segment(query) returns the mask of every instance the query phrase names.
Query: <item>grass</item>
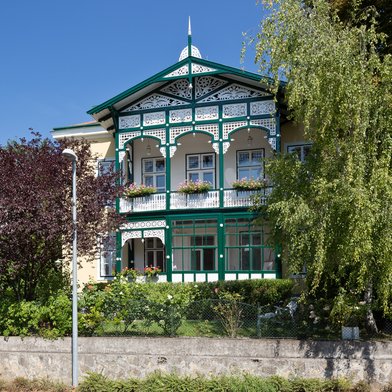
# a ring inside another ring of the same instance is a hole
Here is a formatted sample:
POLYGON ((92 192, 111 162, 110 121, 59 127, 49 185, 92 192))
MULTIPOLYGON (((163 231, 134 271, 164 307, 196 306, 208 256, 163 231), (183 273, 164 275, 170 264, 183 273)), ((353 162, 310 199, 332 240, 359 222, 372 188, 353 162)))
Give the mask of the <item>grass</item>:
POLYGON ((13 380, 8 380, 0 379, 0 391, 5 392, 68 392, 73 391, 71 387, 64 384, 64 383, 53 381, 46 379, 34 379, 30 380, 22 377, 18 377, 13 380))

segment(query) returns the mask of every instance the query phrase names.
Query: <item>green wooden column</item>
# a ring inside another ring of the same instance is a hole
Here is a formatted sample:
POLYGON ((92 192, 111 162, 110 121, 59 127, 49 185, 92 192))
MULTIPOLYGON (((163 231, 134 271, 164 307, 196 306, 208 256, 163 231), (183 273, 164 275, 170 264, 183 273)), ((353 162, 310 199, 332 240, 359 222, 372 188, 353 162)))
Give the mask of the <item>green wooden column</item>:
POLYGON ((167 224, 165 230, 165 240, 166 266, 167 278, 168 282, 172 282, 172 229, 171 220, 167 219, 167 224))
POLYGON ((118 230, 116 233, 116 272, 120 272, 122 268, 122 251, 121 236, 121 232, 118 230))
POLYGON ((224 280, 225 278, 225 228, 224 215, 225 214, 221 213, 218 216, 218 279, 220 280, 224 280))

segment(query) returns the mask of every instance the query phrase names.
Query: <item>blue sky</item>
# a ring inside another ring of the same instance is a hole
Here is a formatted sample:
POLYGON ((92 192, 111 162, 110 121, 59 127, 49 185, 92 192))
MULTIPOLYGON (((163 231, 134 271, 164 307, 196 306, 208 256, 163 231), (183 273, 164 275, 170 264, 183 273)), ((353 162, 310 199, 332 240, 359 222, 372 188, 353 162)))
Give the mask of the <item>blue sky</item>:
POLYGON ((86 111, 178 61, 179 54, 187 42, 187 31, 188 15, 191 15, 193 44, 199 48, 203 58, 236 67, 242 67, 251 72, 257 72, 257 68, 253 63, 253 53, 249 51, 244 64, 239 63, 243 31, 255 35, 263 13, 261 6, 256 6, 256 0, 44 0, 15 0, 3 2, 1 6, 0 43, 1 62, 0 83, 0 105, 2 117, 0 129, 0 145, 9 140, 30 135, 29 127, 49 137, 51 128, 92 120, 86 111))

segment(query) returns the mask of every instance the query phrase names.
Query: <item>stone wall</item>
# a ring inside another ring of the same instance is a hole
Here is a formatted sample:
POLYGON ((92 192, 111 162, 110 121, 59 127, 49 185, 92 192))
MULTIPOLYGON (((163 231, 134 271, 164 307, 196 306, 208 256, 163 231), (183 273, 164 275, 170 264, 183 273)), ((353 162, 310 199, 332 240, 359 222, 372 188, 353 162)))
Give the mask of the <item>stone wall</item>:
MULTIPOLYGON (((242 339, 184 338, 93 337, 79 339, 79 357, 80 379, 89 371, 102 373, 112 378, 142 377, 153 371, 174 372, 181 374, 221 374, 245 372, 261 376, 280 375, 286 377, 345 377, 356 381, 366 379, 383 385, 392 379, 392 342, 328 341, 304 341, 284 339, 242 339)), ((14 378, 20 376, 30 378, 40 378, 47 377, 67 383, 71 383, 71 339, 67 338, 53 341, 36 338, 24 338, 13 337, 0 340, 0 378, 14 378)))

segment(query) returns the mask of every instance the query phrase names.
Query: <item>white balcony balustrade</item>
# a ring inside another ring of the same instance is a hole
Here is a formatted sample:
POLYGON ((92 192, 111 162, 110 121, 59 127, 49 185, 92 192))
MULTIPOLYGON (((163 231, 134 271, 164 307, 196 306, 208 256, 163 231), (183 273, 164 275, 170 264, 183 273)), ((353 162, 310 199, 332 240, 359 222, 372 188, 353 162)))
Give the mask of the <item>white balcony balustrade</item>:
POLYGON ((166 210, 166 193, 157 193, 147 196, 138 197, 130 198, 120 198, 120 213, 133 212, 138 212, 160 210, 166 210))
POLYGON ((224 204, 223 202, 224 207, 247 207, 253 205, 252 197, 257 194, 263 194, 261 199, 264 205, 266 203, 266 197, 271 193, 271 187, 259 190, 236 190, 234 189, 224 190, 224 204))
POLYGON ((190 209, 213 208, 219 208, 219 191, 207 191, 209 192, 202 193, 186 194, 177 192, 171 193, 170 205, 170 209, 190 209))
MULTIPOLYGON (((186 194, 178 192, 174 192, 170 193, 170 210, 192 209, 215 208, 219 208, 219 190, 214 190, 208 192, 202 193, 186 194)), ((165 210, 167 193, 157 193, 148 196, 129 198, 120 198, 120 213, 154 211, 165 210)), ((253 204, 252 197, 257 194, 262 194, 262 201, 265 205, 267 196, 270 194, 272 188, 270 187, 260 190, 251 190, 243 191, 232 189, 227 189, 223 191, 223 208, 238 207, 249 207, 253 204)))

